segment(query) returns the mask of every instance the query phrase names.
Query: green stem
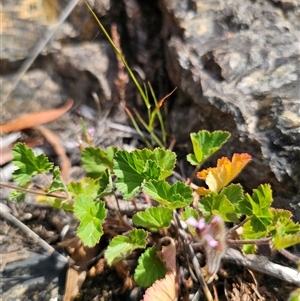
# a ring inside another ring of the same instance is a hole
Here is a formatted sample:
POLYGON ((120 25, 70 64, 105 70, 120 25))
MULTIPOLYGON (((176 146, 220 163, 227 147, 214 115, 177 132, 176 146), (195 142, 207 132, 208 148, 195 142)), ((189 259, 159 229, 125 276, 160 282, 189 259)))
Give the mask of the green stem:
POLYGON ((141 96, 142 97, 147 108, 150 109, 151 106, 147 97, 137 80, 131 69, 127 63, 125 58, 121 52, 116 46, 104 27, 92 9, 89 5, 86 0, 85 1, 85 3, 93 16, 98 24, 100 28, 106 37, 116 53, 123 63, 133 81, 137 88, 141 96))
POLYGON ((124 107, 124 108, 130 119, 135 129, 140 136, 141 137, 148 148, 151 149, 153 148, 150 142, 148 141, 143 133, 139 127, 133 116, 128 108, 124 107))
MULTIPOLYGON (((160 110, 158 110, 157 113, 158 119, 159 121, 162 134, 162 137, 163 143, 166 147, 166 135, 165 126, 163 120, 160 110)), ((150 82, 148 82, 148 84, 150 91, 155 103, 156 109, 158 105, 158 102, 155 94, 150 82)), ((154 117, 152 121, 151 118, 153 114, 152 113, 149 119, 149 127, 153 129, 153 125, 155 116, 152 117, 154 117)), ((155 113, 155 110, 154 111, 155 113)))
POLYGON ((158 145, 162 148, 165 148, 164 145, 154 132, 153 129, 151 132, 151 129, 149 127, 138 112, 135 109, 134 111, 137 117, 141 123, 149 133, 152 138, 157 144, 158 145))

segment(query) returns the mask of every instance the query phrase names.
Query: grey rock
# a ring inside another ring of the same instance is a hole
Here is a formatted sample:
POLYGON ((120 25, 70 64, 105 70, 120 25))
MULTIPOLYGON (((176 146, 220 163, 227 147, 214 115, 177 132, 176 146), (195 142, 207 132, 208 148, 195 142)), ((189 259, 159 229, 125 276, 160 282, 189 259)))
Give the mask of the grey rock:
MULTIPOLYGON (((57 82, 52 79, 51 72, 39 69, 35 69, 27 72, 23 77, 19 84, 13 92, 10 99, 3 106, 0 115, 2 122, 5 122, 23 114, 41 110, 49 109, 62 104, 65 100, 62 87, 57 82)), ((11 83, 11 76, 7 75, 5 76, 0 76, 0 79, 2 83, 2 90, 9 89, 11 83)))
POLYGON ((171 36, 167 43, 167 66, 169 75, 174 85, 180 89, 181 104, 183 109, 180 114, 173 116, 176 120, 173 125, 173 130, 179 138, 192 130, 197 131, 201 128, 229 130, 232 134, 231 146, 222 152, 230 156, 234 152, 249 152, 255 159, 246 170, 246 174, 243 179, 246 189, 250 190, 260 183, 270 182, 272 186, 275 206, 279 206, 293 211, 296 219, 300 220, 300 97, 299 80, 300 76, 299 33, 299 25, 296 21, 300 14, 293 5, 289 10, 289 18, 286 17, 284 9, 277 7, 266 1, 226 1, 220 0, 205 2, 196 0, 192 2, 186 1, 165 1, 163 10, 166 26, 174 32, 174 26, 181 29, 181 34, 171 36), (188 100, 192 102, 192 106, 185 110, 185 104, 188 100), (188 124, 184 129, 182 124, 188 124))
MULTIPOLYGON (((112 82, 108 82, 109 60, 107 54, 108 43, 95 43, 83 42, 79 44, 73 44, 62 47, 61 51, 55 53, 55 60, 57 65, 60 65, 60 69, 69 69, 69 75, 74 76, 77 72, 84 71, 90 72, 94 77, 96 77, 106 99, 111 99, 111 93, 112 82), (73 75, 70 71, 70 67, 74 70, 73 75)), ((87 85, 84 81, 82 84, 87 85)))

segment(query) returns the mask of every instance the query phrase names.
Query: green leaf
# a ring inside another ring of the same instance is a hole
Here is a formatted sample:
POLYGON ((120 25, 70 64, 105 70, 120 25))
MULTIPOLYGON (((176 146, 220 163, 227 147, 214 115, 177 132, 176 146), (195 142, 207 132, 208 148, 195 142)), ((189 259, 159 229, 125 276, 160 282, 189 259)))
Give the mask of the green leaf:
POLYGON ((157 163, 152 160, 148 160, 145 162, 144 169, 142 175, 143 175, 145 179, 157 179, 159 178, 161 173, 161 169, 157 164, 157 163))
POLYGON ((172 170, 174 167, 176 158, 175 153, 158 148, 152 151, 148 149, 138 150, 131 152, 122 150, 117 152, 114 159, 114 173, 117 175, 116 186, 124 195, 124 199, 128 199, 140 191, 146 181, 153 179, 162 179, 172 174, 172 170))
POLYGON ((146 162, 150 160, 154 161, 156 165, 160 168, 161 171, 159 179, 164 179, 169 176, 172 175, 174 167, 175 167, 176 159, 176 155, 175 153, 168 150, 165 150, 161 148, 157 148, 152 151, 148 149, 138 150, 135 151, 136 156, 144 162, 146 162))
MULTIPOLYGON (((260 222, 255 216, 251 218, 253 219, 248 221, 243 225, 243 228, 242 239, 247 240, 255 240, 267 237, 267 231, 265 230, 261 230, 260 222)), ((242 246, 242 250, 244 254, 253 254, 257 251, 257 246, 253 244, 247 244, 242 246)))
POLYGON ((272 208, 273 217, 272 221, 272 225, 269 226, 270 233, 272 237, 274 247, 277 249, 287 248, 296 244, 300 242, 300 224, 293 221, 291 212, 281 209, 276 209, 272 208))
POLYGON ((219 150, 222 145, 227 141, 230 136, 230 133, 225 131, 215 131, 211 133, 205 130, 203 130, 196 133, 191 133, 190 135, 193 147, 194 154, 189 154, 186 159, 193 165, 201 165, 208 158, 218 150, 219 150))
POLYGON ((57 191, 65 191, 65 187, 60 171, 58 167, 54 167, 53 174, 53 178, 52 182, 50 186, 47 190, 48 193, 51 193, 57 191))
MULTIPOLYGON (((185 221, 189 218, 192 217, 196 219, 197 220, 199 220, 199 215, 197 211, 194 208, 187 206, 184 210, 181 215, 182 220, 185 221)), ((197 235, 196 230, 196 228, 192 226, 188 225, 188 228, 193 237, 197 235)))
POLYGON ((212 192, 199 200, 199 210, 206 216, 216 215, 220 215, 225 221, 230 222, 238 222, 240 217, 239 210, 239 202, 243 200, 243 190, 241 185, 237 184, 231 184, 228 186, 223 188, 219 194, 212 192))
POLYGON ((227 196, 223 193, 218 194, 214 192, 211 192, 211 193, 200 199, 199 204, 198 202, 199 209, 203 214, 203 215, 207 217, 213 215, 218 215, 222 217, 224 221, 229 222, 239 222, 238 217, 236 213, 236 209, 232 203, 228 200, 227 196))
POLYGON ((297 235, 286 234, 284 231, 284 228, 281 224, 279 227, 278 225, 278 230, 276 233, 275 237, 272 239, 274 247, 278 250, 282 249, 287 248, 300 243, 300 236, 299 232, 297 235))
POLYGON ((86 246, 92 247, 98 243, 103 233, 102 224, 106 216, 105 207, 105 203, 101 201, 96 202, 90 197, 86 195, 78 195, 74 200, 74 212, 76 216, 80 221, 80 224, 77 230, 77 234, 81 239, 86 246))
POLYGON ((26 197, 26 193, 16 190, 14 190, 10 193, 9 198, 9 200, 16 200, 18 202, 22 202, 24 201, 26 197))
POLYGON ((83 150, 81 157, 82 155, 82 165, 83 167, 86 171, 88 175, 89 176, 93 178, 98 178, 102 176, 103 172, 107 169, 108 169, 112 170, 113 166, 113 158, 117 149, 114 147, 109 147, 106 151, 99 148, 92 147, 88 147, 83 150))
POLYGON ((138 264, 137 268, 135 269, 134 278, 135 281, 139 286, 144 287, 148 287, 152 285, 156 280, 161 279, 164 277, 167 271, 162 261, 158 258, 157 253, 159 251, 158 248, 154 247, 150 247, 139 257, 138 264))
POLYGON ((105 257, 109 265, 111 265, 125 258, 131 254, 135 249, 141 248, 145 248, 147 243, 146 240, 147 236, 147 232, 141 229, 135 229, 130 232, 128 236, 120 235, 117 236, 113 238, 108 247, 105 253, 105 257))
POLYGON ((243 199, 244 194, 243 193, 243 189, 241 185, 239 184, 230 184, 230 185, 223 188, 220 193, 221 195, 225 195, 227 198, 236 208, 238 210, 239 201, 240 203, 243 199))
POLYGON ((72 204, 67 200, 46 196, 38 196, 37 195, 36 200, 40 203, 46 204, 55 208, 62 209, 66 211, 70 211, 73 212, 73 204, 72 204))
POLYGON ((186 207, 183 212, 182 211, 181 217, 183 221, 186 221, 188 218, 193 217, 197 220, 199 220, 199 215, 198 213, 194 208, 190 207, 186 207))
POLYGON ((36 175, 45 172, 49 172, 53 167, 53 163, 50 163, 47 157, 43 154, 36 156, 31 149, 27 148, 24 143, 17 143, 14 147, 12 151, 14 158, 12 161, 14 165, 20 168, 13 172, 13 178, 20 186, 24 186, 29 181, 36 175))
POLYGON ((146 182, 143 189, 145 193, 146 193, 155 200, 160 203, 166 206, 170 209, 175 209, 186 206, 191 203, 192 199, 193 199, 192 195, 192 191, 190 187, 181 182, 176 182, 171 187, 166 181, 162 180, 151 180, 146 182))
POLYGON ((100 187, 99 182, 99 180, 85 177, 78 181, 74 182, 70 182, 67 186, 67 188, 73 199, 80 195, 84 195, 93 199, 95 199, 98 195, 98 191, 100 187))
POLYGON ((106 170, 99 179, 99 188, 97 193, 99 198, 100 197, 101 197, 112 194, 113 192, 113 188, 110 184, 110 178, 111 176, 109 170, 106 170))
POLYGON ((244 254, 254 254, 257 250, 257 246, 253 244, 247 244, 242 246, 242 250, 244 254))
POLYGON ((250 221, 254 230, 259 232, 261 231, 265 231, 271 223, 272 219, 272 213, 270 209, 270 206, 273 200, 272 196, 272 192, 271 188, 269 184, 265 184, 258 187, 258 188, 253 190, 252 198, 249 194, 246 194, 243 200, 239 203, 239 211, 244 214, 248 216, 255 216, 250 221))
POLYGON ((144 168, 144 162, 136 157, 134 154, 127 151, 118 151, 115 156, 114 161, 114 172, 118 178, 117 178, 116 182, 116 186, 124 195, 124 199, 130 199, 134 195, 141 189, 144 178, 143 172, 144 168))
POLYGON ((259 219, 255 216, 253 216, 250 220, 246 222, 243 226, 242 238, 246 240, 257 239, 263 238, 267 237, 267 231, 259 219))
POLYGON ((172 210, 169 209, 164 207, 159 206, 157 207, 152 207, 145 210, 146 211, 136 213, 133 217, 132 220, 135 225, 147 228, 151 231, 157 231, 158 229, 170 227, 169 226, 172 219, 172 210))

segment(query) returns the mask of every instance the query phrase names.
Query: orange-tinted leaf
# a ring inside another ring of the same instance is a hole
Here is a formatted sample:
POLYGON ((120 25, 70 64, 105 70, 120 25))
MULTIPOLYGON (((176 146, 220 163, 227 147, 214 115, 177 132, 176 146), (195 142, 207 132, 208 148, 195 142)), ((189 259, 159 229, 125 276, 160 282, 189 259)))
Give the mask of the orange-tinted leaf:
POLYGON ((14 120, 4 124, 0 124, 0 133, 8 133, 22 130, 43 124, 50 122, 58 118, 66 112, 71 108, 73 104, 73 100, 70 99, 62 106, 56 109, 47 110, 43 111, 36 112, 19 117, 14 120))
MULTIPOLYGON (((226 157, 219 159, 217 163, 217 167, 213 168, 209 168, 200 172, 198 172, 197 177, 204 180, 208 186, 210 191, 218 193, 222 188, 230 183, 241 171, 251 159, 250 155, 246 153, 240 154, 234 154, 231 161, 226 157)), ((198 188, 197 193, 202 192, 202 190, 198 188)))
POLYGON ((199 195, 203 196, 208 195, 211 191, 211 190, 204 187, 199 187, 199 189, 198 187, 196 191, 199 195))
POLYGON ((165 278, 155 281, 153 285, 149 288, 146 290, 143 301, 176 301, 177 299, 177 295, 175 281, 175 272, 168 272, 165 277, 165 278))

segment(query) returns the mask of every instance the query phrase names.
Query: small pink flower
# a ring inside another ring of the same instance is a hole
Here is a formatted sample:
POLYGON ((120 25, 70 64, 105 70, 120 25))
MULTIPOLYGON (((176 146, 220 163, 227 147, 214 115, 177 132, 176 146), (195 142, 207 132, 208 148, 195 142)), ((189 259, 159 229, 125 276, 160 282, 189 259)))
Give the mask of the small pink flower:
POLYGON ((223 220, 220 216, 215 216, 211 219, 210 223, 206 224, 204 218, 199 219, 199 221, 192 217, 191 217, 185 222, 196 229, 197 237, 203 245, 206 255, 207 267, 208 273, 211 277, 218 272, 222 258, 225 253, 226 249, 226 231, 225 224, 223 220))
POLYGON ((204 238, 210 247, 215 248, 219 245, 219 242, 214 239, 210 234, 206 234, 205 233, 204 238))
POLYGON ((93 137, 95 133, 95 128, 89 128, 87 131, 90 136, 93 137))
POLYGON ((203 230, 204 229, 206 225, 205 226, 205 222, 204 218, 202 218, 198 221, 193 217, 191 217, 186 220, 186 222, 187 224, 200 230, 203 230))

